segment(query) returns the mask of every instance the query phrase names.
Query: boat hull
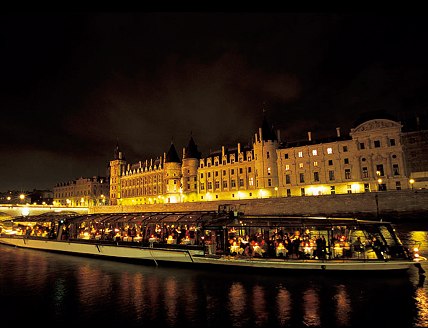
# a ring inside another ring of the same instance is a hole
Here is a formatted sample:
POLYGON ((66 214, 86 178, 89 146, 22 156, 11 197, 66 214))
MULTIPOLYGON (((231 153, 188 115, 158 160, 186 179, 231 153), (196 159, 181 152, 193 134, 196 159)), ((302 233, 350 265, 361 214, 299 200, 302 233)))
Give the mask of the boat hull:
POLYGON ((204 255, 203 250, 176 249, 149 247, 130 246, 113 244, 107 245, 99 243, 86 243, 50 240, 48 239, 32 239, 1 236, 0 243, 12 246, 38 250, 65 253, 84 256, 92 256, 132 261, 152 261, 157 264, 158 262, 183 264, 185 263, 209 266, 243 268, 266 269, 297 271, 341 271, 348 272, 371 271, 375 272, 380 271, 405 271, 417 264, 416 262, 409 260, 358 260, 354 259, 350 260, 313 260, 279 259, 249 258, 226 256, 220 256, 204 255))

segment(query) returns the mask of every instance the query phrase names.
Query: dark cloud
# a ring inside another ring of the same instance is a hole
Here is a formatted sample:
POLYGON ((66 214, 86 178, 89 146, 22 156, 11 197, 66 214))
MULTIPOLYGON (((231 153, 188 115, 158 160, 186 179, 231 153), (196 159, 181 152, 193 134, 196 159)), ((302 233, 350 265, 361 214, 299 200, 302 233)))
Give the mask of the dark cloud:
POLYGON ((262 109, 266 110, 272 122, 280 130, 283 138, 293 140, 305 138, 310 130, 314 137, 332 136, 339 125, 346 134, 359 116, 368 111, 383 110, 402 118, 426 112, 428 100, 426 95, 427 47, 425 40, 427 21, 423 15, 244 13, 153 13, 25 14, 3 14, 0 18, 0 43, 2 118, 0 122, 0 149, 4 155, 0 177, 0 190, 15 189, 51 188, 55 183, 104 173, 117 141, 131 162, 163 156, 172 140, 179 151, 186 145, 191 133, 203 154, 224 146, 250 143, 261 121, 262 109))

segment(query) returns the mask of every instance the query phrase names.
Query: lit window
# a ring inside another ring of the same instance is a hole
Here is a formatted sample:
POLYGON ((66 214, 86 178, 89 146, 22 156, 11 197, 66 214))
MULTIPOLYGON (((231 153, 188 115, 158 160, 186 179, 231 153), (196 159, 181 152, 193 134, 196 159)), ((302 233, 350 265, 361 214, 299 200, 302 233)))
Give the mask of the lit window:
POLYGON ((254 180, 252 176, 250 179, 249 177, 249 185, 252 186, 254 185, 254 180))
POLYGON ((298 152, 298 157, 302 158, 303 156, 303 152, 301 151, 298 152))
POLYGON ((328 149, 327 147, 327 152, 328 154, 332 154, 332 149, 330 146, 328 149))
POLYGON ((303 163, 299 163, 299 168, 303 168, 303 163))
POLYGON ((317 156, 317 151, 315 148, 313 151, 312 149, 312 154, 313 156, 317 156))
POLYGON ((268 167, 267 172, 268 175, 271 175, 271 169, 272 168, 268 167))
POLYGON ((316 161, 314 161, 313 164, 313 166, 316 166, 314 167, 318 166, 318 162, 316 161))
POLYGON ((291 167, 287 164, 285 167, 286 170, 289 170, 290 168, 291 167))

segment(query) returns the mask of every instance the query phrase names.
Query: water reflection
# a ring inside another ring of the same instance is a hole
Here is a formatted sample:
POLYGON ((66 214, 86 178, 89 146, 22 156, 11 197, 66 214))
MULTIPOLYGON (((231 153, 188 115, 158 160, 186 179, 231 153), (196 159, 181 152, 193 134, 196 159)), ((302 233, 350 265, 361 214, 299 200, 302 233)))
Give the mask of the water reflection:
MULTIPOLYGON (((169 327, 265 327, 310 326, 336 327, 347 326, 428 326, 428 290, 426 282, 420 277, 416 268, 403 276, 386 277, 378 276, 373 277, 362 274, 350 277, 338 275, 333 276, 310 274, 299 275, 285 274, 269 275, 186 269, 143 266, 39 252, 0 246, 0 297, 8 300, 2 307, 2 312, 8 314, 4 321, 15 324, 18 317, 20 325, 31 324, 41 312, 51 320, 46 320, 46 326, 79 325, 138 327, 146 326, 169 327), (21 315, 22 306, 27 304, 26 316, 21 315)), ((422 254, 428 254, 428 231, 416 230, 406 231, 400 236, 402 240, 419 239, 422 245, 422 254)), ((428 266, 424 263, 423 268, 428 272, 428 266)))

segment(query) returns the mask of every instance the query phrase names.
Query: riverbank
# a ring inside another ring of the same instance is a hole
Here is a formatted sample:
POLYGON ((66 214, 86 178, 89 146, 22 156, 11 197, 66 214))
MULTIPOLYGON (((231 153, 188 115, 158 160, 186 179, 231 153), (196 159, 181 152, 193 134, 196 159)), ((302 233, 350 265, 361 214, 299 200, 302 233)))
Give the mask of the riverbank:
POLYGON ((257 199, 244 199, 232 201, 220 201, 156 204, 105 206, 93 207, 89 208, 89 213, 158 212, 203 211, 217 211, 220 205, 228 204, 240 212, 250 215, 277 215, 310 216, 351 217, 370 219, 381 219, 396 222, 404 222, 428 220, 428 190, 397 190, 399 191, 378 192, 351 194, 326 195, 293 197, 284 197, 257 199))

